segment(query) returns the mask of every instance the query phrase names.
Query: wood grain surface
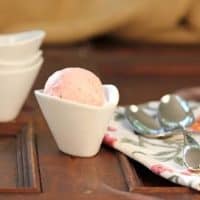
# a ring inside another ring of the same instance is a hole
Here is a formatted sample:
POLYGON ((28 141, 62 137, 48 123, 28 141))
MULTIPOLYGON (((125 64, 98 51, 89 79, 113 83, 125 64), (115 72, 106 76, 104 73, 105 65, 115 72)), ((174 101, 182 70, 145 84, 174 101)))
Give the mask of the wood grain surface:
POLYGON ((28 116, 26 117, 27 123, 22 123, 20 119, 24 118, 24 114, 21 114, 19 119, 10 123, 0 124, 0 147, 1 145, 0 152, 0 177, 1 175, 0 184, 0 194, 3 193, 37 193, 41 191, 40 188, 39 167, 38 165, 35 145, 34 130, 31 119, 30 121, 28 116))

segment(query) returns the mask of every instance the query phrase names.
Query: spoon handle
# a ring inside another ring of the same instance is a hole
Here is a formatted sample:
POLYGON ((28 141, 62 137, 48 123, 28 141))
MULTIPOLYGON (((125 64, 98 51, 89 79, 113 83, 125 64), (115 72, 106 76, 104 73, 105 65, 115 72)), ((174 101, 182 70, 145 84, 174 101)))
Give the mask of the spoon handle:
POLYGON ((199 143, 191 136, 190 135, 189 133, 193 133, 188 131, 188 129, 187 131, 185 127, 182 127, 183 134, 184 138, 184 145, 185 145, 199 146, 199 143))

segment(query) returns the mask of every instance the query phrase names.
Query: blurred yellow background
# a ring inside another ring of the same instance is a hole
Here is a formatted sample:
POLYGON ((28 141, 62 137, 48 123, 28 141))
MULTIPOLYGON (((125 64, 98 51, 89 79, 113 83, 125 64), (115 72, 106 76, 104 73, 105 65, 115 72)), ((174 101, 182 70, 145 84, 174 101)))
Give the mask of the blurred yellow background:
POLYGON ((47 32, 46 43, 73 43, 91 38, 98 35, 107 34, 111 35, 122 40, 161 43, 200 43, 200 0, 194 0, 115 0, 32 0, 19 0, 15 1, 11 0, 0 0, 0 33, 7 33, 35 29, 43 29, 47 32))

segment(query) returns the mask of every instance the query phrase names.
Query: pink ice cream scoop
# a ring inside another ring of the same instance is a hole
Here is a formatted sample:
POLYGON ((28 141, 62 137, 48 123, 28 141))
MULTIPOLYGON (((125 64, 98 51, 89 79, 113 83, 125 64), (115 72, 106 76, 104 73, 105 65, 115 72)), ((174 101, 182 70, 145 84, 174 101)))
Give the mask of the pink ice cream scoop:
POLYGON ((48 94, 49 95, 59 97, 63 99, 68 100, 74 101, 76 102, 90 105, 101 106, 104 104, 105 99, 103 87, 101 82, 99 78, 93 73, 85 69, 81 68, 65 68, 65 69, 57 71, 50 76, 47 81, 44 88, 44 93, 48 94))

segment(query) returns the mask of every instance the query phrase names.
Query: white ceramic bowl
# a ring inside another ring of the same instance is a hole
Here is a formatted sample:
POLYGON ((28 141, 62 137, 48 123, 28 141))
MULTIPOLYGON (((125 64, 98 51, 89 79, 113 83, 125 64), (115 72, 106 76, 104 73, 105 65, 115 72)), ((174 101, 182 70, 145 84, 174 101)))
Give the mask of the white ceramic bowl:
POLYGON ((44 94, 42 90, 36 90, 35 93, 38 102, 42 111, 59 149, 63 152, 71 155, 83 157, 89 157, 95 155, 99 151, 106 129, 119 100, 119 94, 118 90, 115 86, 111 85, 104 85, 104 89, 107 100, 104 105, 100 107, 81 104, 70 101, 64 100, 44 94))
POLYGON ((9 62, 14 61, 22 61, 26 59, 30 58, 37 52, 40 47, 43 40, 45 36, 45 32, 41 30, 32 30, 34 31, 30 31, 12 34, 5 34, 0 36, 0 60, 9 61, 9 62))
POLYGON ((1 60, 0 58, 0 70, 3 66, 3 68, 9 67, 7 68, 11 67, 22 66, 32 65, 38 61, 41 57, 43 53, 43 51, 41 50, 39 50, 29 58, 23 60, 17 61, 11 61, 1 60))
POLYGON ((0 70, 3 69, 7 70, 8 68, 8 70, 11 69, 16 69, 20 68, 29 67, 33 65, 39 61, 42 57, 42 50, 40 50, 36 52, 31 58, 21 61, 12 62, 8 62, 0 60, 0 70))
POLYGON ((27 97, 37 75, 43 62, 43 61, 42 57, 38 62, 31 66, 27 68, 11 70, 0 70, 0 96, 1 94, 0 103, 0 122, 5 122, 10 121, 16 118, 20 111, 27 97))

